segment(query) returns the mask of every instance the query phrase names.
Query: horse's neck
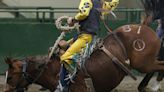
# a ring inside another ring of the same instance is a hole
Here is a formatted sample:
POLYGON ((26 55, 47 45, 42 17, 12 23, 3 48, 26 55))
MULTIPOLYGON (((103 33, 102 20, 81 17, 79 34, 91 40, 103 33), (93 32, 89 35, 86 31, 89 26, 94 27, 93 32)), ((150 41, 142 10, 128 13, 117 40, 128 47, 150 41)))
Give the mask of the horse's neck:
MULTIPOLYGON (((52 70, 59 70, 60 69, 60 60, 59 56, 55 56, 57 55, 53 56, 50 60, 48 57, 44 57, 44 56, 39 58, 37 57, 30 58, 27 62, 26 66, 27 68, 27 73, 29 70, 29 73, 34 72, 36 73, 32 74, 33 75, 37 74, 35 75, 38 76, 36 75, 42 71, 42 70, 47 71, 49 70, 55 72, 52 70), (35 72, 36 70, 39 72, 35 72), (59 69, 57 69, 58 67, 59 69)), ((43 72, 46 73, 48 72, 43 72)))
POLYGON ((36 65, 38 64, 36 61, 40 62, 37 60, 36 59, 35 63, 29 65, 28 67, 31 68, 33 67, 33 69, 31 69, 30 74, 31 78, 32 76, 34 80, 36 80, 35 83, 38 84, 39 84, 51 90, 55 90, 54 89, 56 86, 58 82, 58 77, 57 77, 60 70, 60 60, 58 56, 54 56, 53 59, 52 57, 50 61, 49 58, 47 62, 47 58, 45 58, 45 62, 43 59, 44 62, 43 65, 38 68, 36 67, 40 65, 36 65), (35 71, 38 70, 38 72, 35 71), (37 79, 35 79, 36 77, 37 79), (42 80, 43 79, 45 80, 42 80))

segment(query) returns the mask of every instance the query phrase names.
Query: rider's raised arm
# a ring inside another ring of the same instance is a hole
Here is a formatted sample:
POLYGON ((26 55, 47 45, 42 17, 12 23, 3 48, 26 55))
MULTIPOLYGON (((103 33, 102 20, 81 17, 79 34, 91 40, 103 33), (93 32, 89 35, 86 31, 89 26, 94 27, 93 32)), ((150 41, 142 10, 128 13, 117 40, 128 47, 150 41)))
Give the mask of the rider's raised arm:
POLYGON ((93 5, 91 0, 81 0, 79 7, 79 11, 75 16, 75 20, 79 20, 77 21, 84 20, 88 15, 89 17, 90 10, 92 9, 93 5))
MULTIPOLYGON (((105 10, 110 10, 108 11, 113 10, 118 6, 119 3, 119 0, 113 0, 110 2, 104 1, 102 9, 103 8, 105 10)), ((104 15, 109 13, 110 12, 106 11, 102 13, 104 15)))

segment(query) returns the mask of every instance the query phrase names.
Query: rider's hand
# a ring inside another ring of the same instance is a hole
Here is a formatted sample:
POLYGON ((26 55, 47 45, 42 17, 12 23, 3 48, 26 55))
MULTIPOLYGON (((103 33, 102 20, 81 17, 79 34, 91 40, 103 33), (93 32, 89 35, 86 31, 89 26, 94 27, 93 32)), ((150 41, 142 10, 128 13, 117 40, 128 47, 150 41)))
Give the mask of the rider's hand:
POLYGON ((68 25, 70 26, 74 26, 74 23, 78 22, 72 17, 69 17, 67 20, 68 25))

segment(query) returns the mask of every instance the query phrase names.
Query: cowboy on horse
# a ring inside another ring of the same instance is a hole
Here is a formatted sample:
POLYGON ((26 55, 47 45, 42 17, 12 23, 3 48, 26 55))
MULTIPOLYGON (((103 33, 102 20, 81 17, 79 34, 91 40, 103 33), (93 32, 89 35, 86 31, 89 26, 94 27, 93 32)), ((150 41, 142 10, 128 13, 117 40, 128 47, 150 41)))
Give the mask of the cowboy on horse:
POLYGON ((73 17, 68 18, 67 23, 68 21, 69 26, 73 26, 74 24, 78 22, 80 25, 79 30, 80 28, 80 32, 77 37, 73 44, 71 44, 64 54, 60 57, 61 61, 63 67, 61 68, 60 77, 59 86, 60 84, 60 90, 62 86, 62 91, 67 85, 68 87, 68 81, 64 80, 66 79, 66 75, 73 75, 73 74, 76 70, 77 66, 77 62, 78 62, 76 58, 75 57, 77 53, 81 52, 82 49, 86 47, 86 44, 90 44, 93 39, 93 35, 94 37, 100 29, 100 20, 101 16, 103 16, 110 13, 110 11, 114 10, 117 6, 119 4, 119 0, 113 0, 110 2, 105 1, 107 0, 81 0, 79 7, 79 12, 73 17))

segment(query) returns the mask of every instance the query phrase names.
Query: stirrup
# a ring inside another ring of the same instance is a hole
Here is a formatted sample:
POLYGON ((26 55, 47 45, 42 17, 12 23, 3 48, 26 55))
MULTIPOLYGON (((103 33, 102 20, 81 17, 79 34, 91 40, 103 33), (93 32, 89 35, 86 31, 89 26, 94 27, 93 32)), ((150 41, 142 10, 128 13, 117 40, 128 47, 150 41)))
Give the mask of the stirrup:
POLYGON ((67 77, 63 80, 67 81, 68 80, 72 83, 74 83, 74 79, 76 75, 77 71, 77 68, 75 68, 73 72, 74 73, 69 73, 69 74, 65 76, 67 77))
POLYGON ((62 85, 59 79, 58 84, 58 85, 55 91, 53 92, 63 92, 64 87, 62 85))
POLYGON ((56 90, 53 92, 69 92, 69 87, 68 89, 69 85, 67 86, 62 86, 61 82, 59 81, 58 80, 58 85, 56 90))

